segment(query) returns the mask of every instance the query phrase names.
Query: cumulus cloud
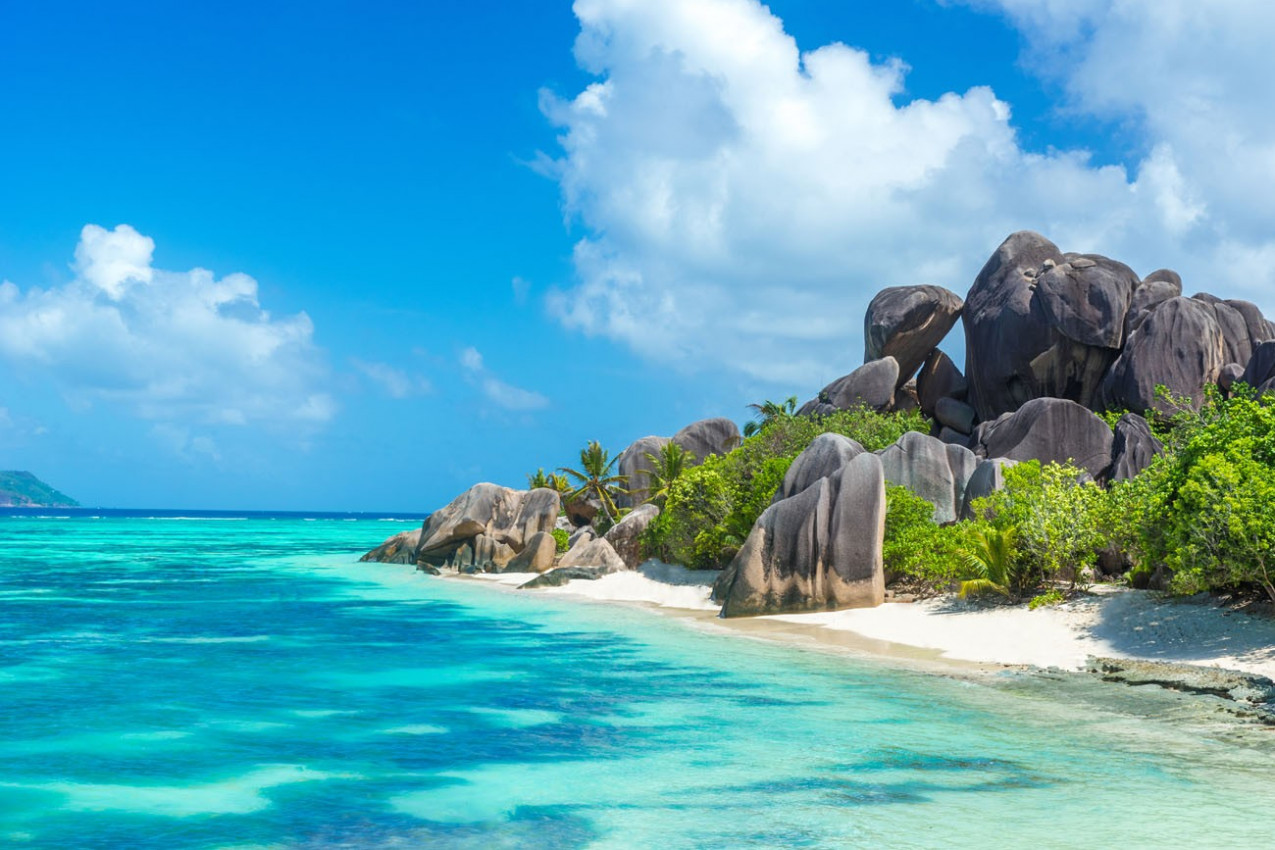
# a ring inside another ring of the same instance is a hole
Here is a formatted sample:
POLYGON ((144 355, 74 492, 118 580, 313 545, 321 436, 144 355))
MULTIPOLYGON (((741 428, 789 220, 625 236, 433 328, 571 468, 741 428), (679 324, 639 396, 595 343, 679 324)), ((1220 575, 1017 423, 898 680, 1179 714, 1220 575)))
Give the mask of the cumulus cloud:
MULTIPOLYGON (((963 294, 987 255, 1013 230, 1039 229, 1067 250, 1107 252, 1146 272, 1162 265, 1190 266, 1192 242, 1216 205, 1187 166, 1176 137, 1149 146, 1133 168, 1094 165, 1087 151, 1026 151, 1019 143, 1009 106, 984 86, 930 100, 903 98, 907 66, 900 58, 875 63, 867 53, 839 43, 802 52, 775 15, 754 0, 577 0, 577 60, 598 79, 569 100, 545 93, 541 108, 560 131, 561 154, 540 164, 559 181, 566 212, 582 224, 586 235, 574 247, 575 289, 550 295, 550 308, 566 326, 622 341, 653 359, 740 372, 778 385, 812 385, 853 368, 860 356, 863 311, 872 294, 887 285, 938 283, 963 294)), ((1254 292, 1255 281, 1209 274, 1199 286, 1254 292)), ((1101 7, 1086 3, 1041 3, 1043 20, 1056 22, 1064 9, 1101 7)), ((1070 21, 1076 39, 1092 38, 1093 18, 1070 21)), ((1190 279, 1221 251, 1218 230, 1190 279)), ((1074 48, 1051 50, 1055 61, 1076 63, 1074 48)), ((1172 48, 1159 61, 1178 61, 1172 48)))
POLYGON ((482 354, 474 347, 467 347, 460 353, 458 360, 469 380, 479 387, 488 400, 509 411, 528 411, 542 409, 548 406, 549 400, 539 393, 512 385, 498 378, 485 366, 482 354))
POLYGON ((126 224, 110 230, 90 224, 83 229, 73 265, 74 279, 62 286, 22 290, 11 282, 0 283, 0 355, 17 373, 53 382, 77 409, 99 402, 122 404, 145 419, 238 425, 253 422, 324 422, 335 413, 335 403, 322 388, 325 380, 321 354, 313 342, 313 325, 305 313, 276 318, 259 304, 257 281, 241 273, 218 278, 205 268, 176 273, 152 267, 153 241, 126 224))

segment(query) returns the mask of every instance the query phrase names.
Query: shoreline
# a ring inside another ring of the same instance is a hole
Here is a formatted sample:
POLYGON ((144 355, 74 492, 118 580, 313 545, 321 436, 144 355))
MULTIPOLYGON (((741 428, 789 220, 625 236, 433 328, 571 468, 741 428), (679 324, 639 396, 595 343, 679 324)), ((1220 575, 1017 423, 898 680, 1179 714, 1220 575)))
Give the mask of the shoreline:
MULTIPOLYGON (((562 586, 531 591, 601 603, 637 606, 692 623, 699 629, 783 643, 946 676, 977 678, 1009 670, 1084 673, 1090 659, 1100 658, 1160 665, 1182 665, 1198 671, 1225 671, 1275 680, 1275 620, 1224 607, 1213 600, 1167 598, 1151 592, 1100 584, 1078 599, 1032 611, 1023 606, 1001 606, 967 602, 948 596, 912 602, 888 602, 876 608, 722 619, 708 597, 713 575, 662 565, 655 569, 614 573, 593 581, 573 580, 562 586)), ((443 575, 444 579, 476 581, 512 592, 536 574, 443 575)))

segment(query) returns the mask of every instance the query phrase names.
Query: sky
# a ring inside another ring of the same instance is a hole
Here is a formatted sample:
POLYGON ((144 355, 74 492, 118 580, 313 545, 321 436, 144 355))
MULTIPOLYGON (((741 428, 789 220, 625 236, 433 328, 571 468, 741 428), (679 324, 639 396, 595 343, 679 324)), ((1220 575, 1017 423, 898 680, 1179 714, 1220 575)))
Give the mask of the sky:
MULTIPOLYGON (((303 3, 0 2, 0 469, 27 469, 89 506, 429 512, 478 480, 523 487, 528 472, 571 464, 589 439, 619 453, 630 441, 715 415, 746 421, 748 402, 811 395, 861 363, 863 310, 881 287, 933 282, 964 295, 984 261, 1011 231, 1037 229, 1067 250, 1108 254, 1144 275, 1163 266, 1180 271, 1187 290, 1250 299, 1275 315, 1275 104, 1267 83, 1275 74, 1275 5, 1234 0, 928 0, 632 0, 303 3)), ((963 348, 957 332, 943 346, 960 360, 963 348)))

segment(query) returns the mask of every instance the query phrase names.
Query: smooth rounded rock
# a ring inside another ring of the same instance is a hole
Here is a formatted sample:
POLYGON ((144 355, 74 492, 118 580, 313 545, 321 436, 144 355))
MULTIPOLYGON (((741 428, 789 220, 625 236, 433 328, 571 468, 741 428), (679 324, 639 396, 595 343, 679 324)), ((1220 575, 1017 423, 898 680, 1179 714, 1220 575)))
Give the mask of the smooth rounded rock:
POLYGON ((976 411, 966 403, 949 397, 939 399, 936 405, 934 417, 940 424, 960 433, 967 434, 972 433, 976 418, 976 411))
POLYGON ((917 394, 920 407, 925 416, 933 417, 938 400, 946 397, 964 401, 968 391, 968 385, 965 378, 950 357, 936 348, 926 360, 916 378, 917 394))
POLYGON ((1107 409, 1141 412, 1152 410, 1168 415, 1174 412, 1171 404, 1157 395, 1156 388, 1162 384, 1175 396, 1187 397, 1195 410, 1203 401, 1205 387, 1216 382, 1224 362, 1225 343, 1213 306, 1199 300, 1177 297, 1158 305, 1135 332, 1103 383, 1102 400, 1107 409))
POLYGON ((956 294, 937 285, 888 287, 878 293, 869 304, 865 317, 864 329, 865 351, 864 362, 868 363, 887 356, 894 357, 898 364, 898 387, 907 381, 954 326, 963 306, 963 300, 956 294))
POLYGON ((992 458, 1006 458, 1019 461, 1037 460, 1043 463, 1072 463, 1094 476, 1101 474, 1111 463, 1112 431, 1103 420, 1081 405, 1064 399, 1044 398, 1030 401, 1014 413, 1005 414, 991 422, 980 425, 976 434, 981 456, 992 458))
POLYGON ((789 467, 773 501, 779 501, 789 498, 802 492, 820 479, 836 474, 849 461, 865 451, 864 447, 855 441, 840 434, 825 433, 817 436, 789 467))
POLYGON ((660 513, 660 509, 654 504, 644 504, 634 509, 609 530, 604 537, 629 569, 634 569, 643 562, 641 551, 640 538, 652 522, 660 513))
POLYGON ((1106 476, 1107 480, 1114 482, 1130 480, 1150 466, 1155 457, 1163 451, 1163 445, 1152 433, 1148 422, 1140 415, 1133 413, 1126 413, 1118 421, 1114 430, 1111 466, 1106 476))
POLYGON ((626 482, 623 486, 628 492, 619 495, 616 500, 619 507, 632 507, 644 503, 649 497, 651 462, 647 455, 658 456, 665 446, 670 442, 669 438, 654 436, 645 436, 631 443, 620 455, 617 464, 618 474, 626 477, 626 482))

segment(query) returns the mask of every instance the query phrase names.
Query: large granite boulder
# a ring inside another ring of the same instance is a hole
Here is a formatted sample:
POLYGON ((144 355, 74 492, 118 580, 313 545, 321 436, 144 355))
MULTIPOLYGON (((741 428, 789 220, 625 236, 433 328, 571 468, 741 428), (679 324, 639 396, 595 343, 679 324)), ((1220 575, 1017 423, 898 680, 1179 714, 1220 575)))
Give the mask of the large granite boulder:
POLYGON ((972 433, 977 414, 975 410, 966 403, 950 397, 938 399, 933 417, 939 424, 960 433, 967 434, 972 433))
POLYGON ((1102 401, 1108 409, 1121 409, 1142 412, 1153 409, 1166 414, 1173 413, 1171 405, 1156 396, 1156 387, 1163 384, 1173 395, 1190 397, 1196 410, 1202 402, 1204 387, 1216 382, 1225 361, 1225 342, 1213 305, 1194 299, 1178 297, 1167 300, 1155 307, 1134 333, 1102 385, 1102 401))
POLYGON ((859 406, 885 412, 893 407, 896 389, 899 384, 899 364, 893 357, 887 356, 865 364, 849 374, 829 384, 820 392, 818 397, 807 403, 797 412, 802 415, 821 415, 834 410, 848 410, 859 406))
POLYGON ((417 552, 418 560, 431 562, 445 560, 461 545, 482 534, 519 552, 529 537, 537 532, 553 530, 561 505, 559 495, 555 490, 540 488, 524 492, 487 483, 475 485, 452 501, 449 505, 433 513, 424 523, 417 552))
POLYGON ((933 417, 940 398, 951 398, 964 401, 967 396, 968 386, 965 378, 950 357, 940 350, 936 349, 930 353, 917 376, 916 381, 919 407, 926 416, 933 417))
POLYGON ((360 560, 366 562, 370 561, 375 562, 402 564, 414 564, 422 530, 418 528, 393 535, 379 546, 362 556, 360 560))
POLYGON ((936 438, 916 432, 907 432, 894 444, 878 452, 886 481, 905 488, 934 505, 933 521, 942 524, 957 520, 967 483, 977 464, 977 457, 966 448, 947 444, 936 438))
POLYGON ((1004 471, 1018 462, 1004 458, 987 458, 978 460, 976 467, 970 476, 963 494, 959 513, 960 519, 969 520, 975 518, 974 502, 986 497, 1003 488, 1005 483, 1004 471))
POLYGON ((965 377, 969 383, 969 402, 985 422, 1037 398, 1054 397, 1073 400, 1085 406, 1092 406, 1106 371, 1116 357, 1123 342, 1124 321, 1139 280, 1127 266, 1097 255, 1062 254, 1053 243, 1036 233, 1022 231, 1009 236, 985 264, 968 295, 962 316, 967 336, 965 377))
POLYGON ((1030 401, 1017 410, 980 425, 974 436, 978 446, 977 453, 983 457, 1004 458, 1020 461, 1036 459, 1043 463, 1072 463, 1097 477, 1110 465, 1113 433, 1104 421, 1083 406, 1069 400, 1054 398, 1042 398, 1030 401))
POLYGON ((1267 341, 1257 345, 1239 380, 1251 388, 1263 392, 1275 387, 1275 341, 1267 341))
POLYGON ((961 298, 949 290, 933 285, 889 287, 878 293, 870 303, 864 318, 865 364, 891 355, 898 363, 898 374, 896 386, 900 387, 913 375, 955 324, 963 306, 961 298))
POLYGON ((563 506, 563 511, 570 523, 574 534, 574 529, 590 527, 603 508, 601 501, 593 496, 581 495, 575 498, 569 498, 563 506))
POLYGON ((1252 342, 1244 315, 1229 303, 1203 293, 1192 296, 1193 300, 1198 300, 1209 305, 1221 331, 1223 340, 1223 363, 1246 363, 1252 354, 1252 342))
POLYGON ((825 433, 817 436, 789 467, 774 500, 778 502, 798 494, 822 478, 835 474, 853 458, 866 451, 858 442, 839 434, 825 433))
POLYGON ((1156 456, 1163 452, 1163 445, 1152 433, 1148 422, 1141 416, 1135 413, 1126 413, 1118 421, 1114 430, 1111 466, 1106 477, 1111 482, 1130 480, 1149 466, 1156 456))
POLYGON ((884 475, 879 457, 866 452, 853 458, 833 476, 821 479, 797 495, 770 506, 758 519, 742 548, 714 585, 713 598, 722 604, 722 616, 727 617, 875 606, 884 601, 884 578, 882 562, 885 510, 884 475))
POLYGON ((669 438, 654 436, 647 436, 634 441, 620 455, 617 464, 618 474, 626 477, 627 483, 623 486, 628 492, 617 496, 616 500, 619 507, 632 507, 644 503, 649 497, 651 462, 646 455, 658 457, 660 453, 669 442, 669 438))
POLYGON ((661 510, 654 504, 644 504, 634 509, 609 530, 604 537, 629 569, 635 569, 643 560, 641 555, 640 538, 661 510))
POLYGON ((550 532, 538 532, 526 541, 524 549, 510 560, 504 567, 503 572, 532 572, 543 573, 553 567, 557 552, 557 542, 550 532))
POLYGON ((453 569, 465 573, 490 572, 500 572, 515 556, 514 550, 506 544, 484 534, 479 534, 447 550, 424 553, 418 552, 418 564, 425 567, 453 569))
POLYGON ((626 569, 625 563, 608 541, 601 538, 597 538, 583 542, 573 547, 564 554, 559 562, 559 567, 596 567, 605 569, 609 571, 617 571, 626 569))
POLYGON ((1130 307, 1125 320, 1125 337, 1126 341, 1155 307, 1167 300, 1182 295, 1182 283, 1177 273, 1165 268, 1151 273, 1134 292, 1130 307))
POLYGON ((1234 299, 1229 299, 1224 302, 1243 316, 1250 341, 1254 347, 1263 342, 1275 340, 1275 325, 1264 317, 1260 309, 1252 302, 1234 299))
POLYGON ((710 418, 692 423, 675 434, 671 440, 695 456, 695 463, 699 463, 711 455, 726 454, 738 446, 741 440, 741 434, 737 425, 734 421, 724 418, 710 418))

